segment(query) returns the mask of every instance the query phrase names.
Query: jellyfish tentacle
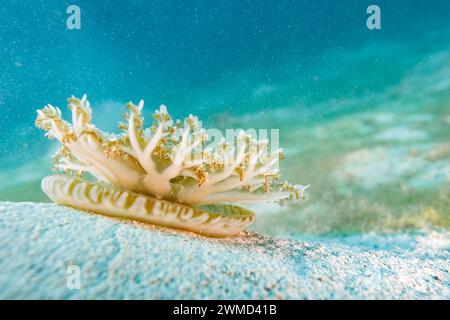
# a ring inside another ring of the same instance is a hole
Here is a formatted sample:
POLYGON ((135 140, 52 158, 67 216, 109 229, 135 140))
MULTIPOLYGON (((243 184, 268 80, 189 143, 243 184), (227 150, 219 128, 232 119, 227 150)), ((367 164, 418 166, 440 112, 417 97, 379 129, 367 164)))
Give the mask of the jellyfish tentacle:
POLYGON ((80 100, 74 97, 68 99, 71 112, 72 124, 63 120, 60 109, 49 104, 37 112, 36 125, 46 131, 46 137, 57 139, 63 145, 55 167, 68 172, 91 174, 97 179, 108 182, 118 187, 162 199, 193 205, 205 203, 219 203, 223 201, 285 201, 299 198, 303 195, 304 187, 279 182, 278 162, 283 158, 281 149, 268 153, 268 141, 263 140, 259 141, 241 129, 232 145, 223 141, 215 145, 205 145, 206 139, 205 131, 201 129, 197 118, 191 114, 182 121, 173 122, 164 104, 152 115, 156 122, 149 128, 144 130, 144 119, 142 115, 144 104, 143 99, 136 105, 130 102, 126 106, 128 111, 125 115, 126 121, 118 126, 124 131, 121 135, 102 133, 92 122, 92 110, 85 94, 80 100))

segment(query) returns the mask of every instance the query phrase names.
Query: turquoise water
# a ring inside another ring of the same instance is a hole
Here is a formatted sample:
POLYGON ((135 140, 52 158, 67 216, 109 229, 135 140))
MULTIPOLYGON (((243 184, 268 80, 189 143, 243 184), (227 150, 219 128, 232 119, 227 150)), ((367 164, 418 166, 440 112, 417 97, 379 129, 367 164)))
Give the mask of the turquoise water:
POLYGON ((48 201, 39 188, 39 180, 50 171, 50 156, 55 148, 34 125, 35 110, 49 103, 65 108, 67 96, 87 93, 94 110, 94 122, 102 129, 113 130, 126 102, 145 99, 148 112, 165 103, 174 116, 183 117, 191 113, 201 116, 206 127, 278 128, 288 157, 282 168, 290 180, 312 185, 305 202, 280 209, 274 206, 258 208, 259 217, 254 229, 277 234, 379 231, 450 227, 450 3, 443 1, 377 1, 382 13, 382 29, 369 31, 366 27, 368 1, 222 1, 76 1, 81 10, 81 30, 67 30, 66 23, 68 2, 51 0, 40 3, 25 0, 2 3, 0 10, 0 162, 0 201, 48 201))

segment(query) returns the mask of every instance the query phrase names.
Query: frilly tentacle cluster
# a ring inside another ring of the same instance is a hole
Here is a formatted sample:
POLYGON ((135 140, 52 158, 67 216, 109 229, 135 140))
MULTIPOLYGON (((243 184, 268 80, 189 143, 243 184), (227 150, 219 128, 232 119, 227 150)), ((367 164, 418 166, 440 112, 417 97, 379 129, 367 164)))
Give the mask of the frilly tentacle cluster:
POLYGON ((235 202, 285 201, 302 198, 306 187, 279 181, 278 161, 283 158, 282 149, 269 153, 267 141, 258 141, 244 131, 240 131, 233 143, 228 143, 224 140, 207 144, 208 139, 197 118, 190 115, 182 121, 172 119, 163 105, 153 115, 154 121, 152 126, 144 129, 143 100, 137 106, 130 102, 126 105, 127 111, 124 115, 124 122, 119 124, 120 134, 103 133, 92 122, 92 110, 85 94, 81 100, 73 97, 68 100, 72 116, 71 124, 62 118, 60 109, 49 105, 38 111, 36 126, 47 131, 46 136, 60 141, 62 145, 54 157, 54 168, 79 177, 87 172, 99 180, 130 191, 158 198, 190 205, 235 202))

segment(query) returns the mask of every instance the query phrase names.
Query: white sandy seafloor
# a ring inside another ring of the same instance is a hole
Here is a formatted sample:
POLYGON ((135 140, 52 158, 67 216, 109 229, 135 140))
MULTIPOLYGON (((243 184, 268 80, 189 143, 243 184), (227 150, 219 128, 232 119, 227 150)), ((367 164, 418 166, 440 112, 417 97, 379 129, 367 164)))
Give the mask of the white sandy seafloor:
POLYGON ((50 204, 0 202, 0 298, 7 299, 138 299, 379 299, 450 299, 450 243, 448 231, 386 235, 366 234, 362 236, 288 239, 272 238, 245 231, 240 238, 224 239, 210 239, 146 225, 116 220, 50 204), (81 271, 81 289, 71 290, 67 286, 67 268, 71 265, 78 265, 81 271))

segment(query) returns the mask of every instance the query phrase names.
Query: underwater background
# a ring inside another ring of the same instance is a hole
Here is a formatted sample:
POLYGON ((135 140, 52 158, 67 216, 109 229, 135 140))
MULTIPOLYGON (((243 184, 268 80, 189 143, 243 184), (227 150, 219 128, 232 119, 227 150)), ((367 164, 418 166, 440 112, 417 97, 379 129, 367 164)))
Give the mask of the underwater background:
POLYGON ((50 202, 40 190, 40 179, 51 171, 51 155, 57 148, 34 125, 36 110, 49 103, 60 107, 67 117, 66 100, 72 94, 80 97, 86 92, 94 111, 94 121, 102 130, 114 130, 127 102, 145 99, 147 116, 162 103, 174 117, 181 118, 191 113, 201 117, 204 127, 233 128, 280 128, 280 145, 285 149, 287 158, 282 164, 282 174, 291 181, 311 185, 306 200, 290 206, 264 205, 255 207, 258 219, 252 229, 265 233, 281 235, 403 231, 416 230, 450 230, 450 2, 439 0, 415 0, 375 1, 381 9, 382 30, 368 30, 366 9, 373 2, 364 0, 326 1, 127 1, 112 0, 96 1, 78 0, 74 3, 60 0, 34 1, 30 0, 8 1, 0 4, 0 201, 50 202), (68 30, 66 9, 71 3, 81 7, 81 30, 68 30))

